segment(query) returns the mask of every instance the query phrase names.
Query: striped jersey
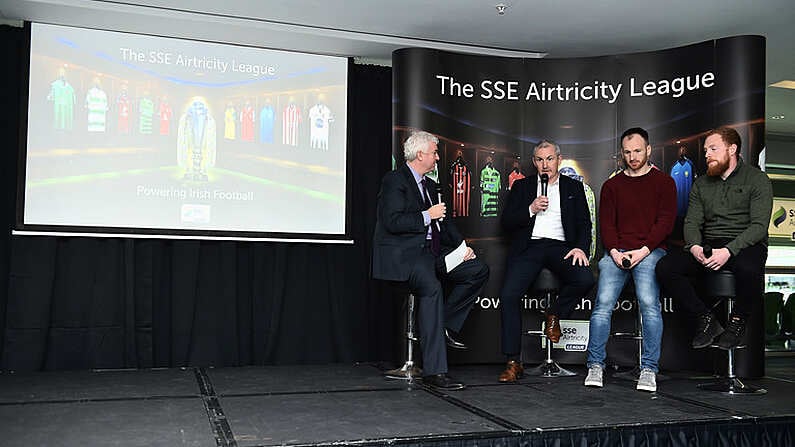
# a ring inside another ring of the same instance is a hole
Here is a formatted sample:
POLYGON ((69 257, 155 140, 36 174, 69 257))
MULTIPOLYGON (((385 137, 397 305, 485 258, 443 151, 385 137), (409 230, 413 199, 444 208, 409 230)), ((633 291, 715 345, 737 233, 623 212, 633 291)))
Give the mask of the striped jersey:
POLYGON ((282 143, 287 145, 296 146, 298 145, 298 128, 301 121, 301 111, 299 107, 294 104, 290 104, 283 110, 282 135, 282 143))
POLYGON ((108 109, 108 102, 106 93, 98 87, 92 87, 88 92, 86 96, 87 122, 87 130, 90 132, 104 132, 106 129, 106 113, 108 109))
POLYGON ((452 194, 452 217, 469 216, 471 176, 469 169, 461 159, 457 159, 453 164, 451 168, 452 194))

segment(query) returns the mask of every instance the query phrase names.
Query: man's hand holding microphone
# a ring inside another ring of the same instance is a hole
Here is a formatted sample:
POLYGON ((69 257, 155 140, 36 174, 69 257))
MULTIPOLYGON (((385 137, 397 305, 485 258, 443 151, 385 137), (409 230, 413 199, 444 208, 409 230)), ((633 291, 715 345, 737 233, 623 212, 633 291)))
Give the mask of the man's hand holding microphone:
POLYGON ((533 215, 546 210, 549 205, 549 200, 547 196, 549 176, 544 172, 540 177, 541 190, 541 194, 534 199, 530 206, 530 210, 533 215))

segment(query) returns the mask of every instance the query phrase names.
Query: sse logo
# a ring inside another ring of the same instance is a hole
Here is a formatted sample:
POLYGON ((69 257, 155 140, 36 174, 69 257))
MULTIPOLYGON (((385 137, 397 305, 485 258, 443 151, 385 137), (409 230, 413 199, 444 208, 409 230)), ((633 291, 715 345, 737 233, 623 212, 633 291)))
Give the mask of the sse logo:
MULTIPOLYGON (((782 207, 781 207, 773 213, 772 217, 773 223, 776 228, 782 223, 786 220, 786 216, 787 214, 786 210, 782 207)), ((790 211, 790 214, 792 214, 792 211, 790 211)))
POLYGON ((572 335, 576 335, 577 333, 577 328, 573 327, 566 327, 562 328, 562 334, 572 335))

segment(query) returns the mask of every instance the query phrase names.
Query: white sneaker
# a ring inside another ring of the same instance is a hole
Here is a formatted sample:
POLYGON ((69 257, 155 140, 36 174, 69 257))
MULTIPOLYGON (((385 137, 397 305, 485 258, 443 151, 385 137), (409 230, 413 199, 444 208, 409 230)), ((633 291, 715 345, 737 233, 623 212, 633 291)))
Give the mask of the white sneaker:
POLYGON ((593 365, 589 367, 587 377, 586 377, 583 385, 591 387, 603 387, 603 368, 598 365, 593 365))
POLYGON ((643 391, 656 392, 657 387, 656 384, 656 376, 655 372, 649 369, 642 369, 639 376, 636 389, 643 391))

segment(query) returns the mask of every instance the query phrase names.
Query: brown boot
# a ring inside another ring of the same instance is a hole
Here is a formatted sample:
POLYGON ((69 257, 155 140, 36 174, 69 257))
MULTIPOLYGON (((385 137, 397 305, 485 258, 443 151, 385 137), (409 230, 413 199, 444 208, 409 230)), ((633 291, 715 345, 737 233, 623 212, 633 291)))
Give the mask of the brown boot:
POLYGON ((506 368, 499 377, 499 382, 506 383, 510 383, 516 381, 523 376, 523 366, 518 362, 514 360, 511 360, 507 362, 506 368))
POLYGON ((559 342, 560 338, 562 334, 560 325, 559 320, 557 316, 553 314, 548 314, 546 317, 545 334, 551 342, 555 343, 559 342))

